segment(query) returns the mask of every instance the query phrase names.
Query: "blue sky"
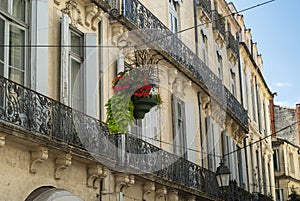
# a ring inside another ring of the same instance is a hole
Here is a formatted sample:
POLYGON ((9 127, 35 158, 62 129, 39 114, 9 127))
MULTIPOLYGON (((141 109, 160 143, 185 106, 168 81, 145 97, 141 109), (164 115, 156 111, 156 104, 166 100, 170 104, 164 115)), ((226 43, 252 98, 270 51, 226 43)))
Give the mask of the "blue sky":
MULTIPOLYGON (((258 50, 263 56, 265 79, 272 92, 277 92, 278 96, 275 97, 275 104, 291 107, 295 107, 295 103, 300 103, 300 21, 300 0, 276 0, 273 2, 241 13, 244 17, 246 27, 251 29, 253 39, 258 45, 258 50)), ((241 10, 258 4, 267 1, 265 0, 231 0, 236 6, 237 10, 241 10)))

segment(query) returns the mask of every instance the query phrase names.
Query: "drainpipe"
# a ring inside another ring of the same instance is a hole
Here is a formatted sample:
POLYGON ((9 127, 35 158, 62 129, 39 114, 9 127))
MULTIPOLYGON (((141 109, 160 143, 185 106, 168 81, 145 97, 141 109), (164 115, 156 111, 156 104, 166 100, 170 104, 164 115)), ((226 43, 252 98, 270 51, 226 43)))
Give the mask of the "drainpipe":
POLYGON ((194 22, 195 30, 194 28, 195 34, 195 52, 198 58, 199 55, 198 54, 198 30, 197 15, 197 4, 196 0, 193 0, 194 14, 194 22))

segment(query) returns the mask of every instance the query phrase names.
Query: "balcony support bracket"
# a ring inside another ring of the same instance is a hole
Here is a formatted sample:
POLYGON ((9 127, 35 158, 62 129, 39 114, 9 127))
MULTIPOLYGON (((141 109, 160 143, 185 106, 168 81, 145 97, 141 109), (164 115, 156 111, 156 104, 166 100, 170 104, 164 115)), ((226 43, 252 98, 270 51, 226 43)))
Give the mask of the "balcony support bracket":
POLYGON ((106 177, 108 173, 108 169, 105 167, 99 164, 97 165, 95 165, 88 168, 87 173, 87 187, 92 187, 96 189, 99 189, 100 185, 99 187, 100 181, 101 181, 106 177))

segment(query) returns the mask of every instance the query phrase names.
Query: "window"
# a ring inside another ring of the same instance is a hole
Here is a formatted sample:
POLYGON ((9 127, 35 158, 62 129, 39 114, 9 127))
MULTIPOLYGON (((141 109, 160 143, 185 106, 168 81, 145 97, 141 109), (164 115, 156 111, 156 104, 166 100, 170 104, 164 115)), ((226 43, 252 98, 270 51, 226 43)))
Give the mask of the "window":
POLYGON ((70 96, 71 103, 71 107, 76 109, 80 111, 83 111, 83 93, 84 95, 83 88, 83 70, 82 66, 83 56, 83 52, 82 48, 83 42, 83 37, 81 34, 77 33, 73 30, 70 30, 70 39, 71 43, 70 54, 69 66, 70 78, 71 82, 69 84, 69 88, 71 89, 70 96))
POLYGON ((230 66, 231 85, 232 94, 236 97, 236 71, 234 65, 233 67, 231 63, 230 66))
POLYGON ((207 60, 207 40, 208 40, 207 36, 207 32, 203 26, 200 26, 201 30, 201 34, 202 44, 201 46, 202 50, 202 56, 204 63, 208 65, 207 60))
POLYGON ((237 151, 238 149, 237 153, 238 173, 239 179, 239 183, 240 187, 244 187, 243 171, 243 165, 242 156, 242 152, 243 148, 242 150, 239 146, 236 146, 237 151))
POLYGON ((279 171, 280 169, 280 165, 279 154, 279 150, 277 149, 275 149, 273 155, 274 169, 275 171, 279 171))
POLYGON ((24 0, 0 0, 0 44, 7 45, 0 47, 0 75, 4 76, 20 84, 25 84, 26 76, 26 48, 22 47, 27 44, 28 27, 27 22, 27 7, 28 1, 24 0))
POLYGON ((177 33, 178 31, 178 4, 173 1, 175 0, 171 0, 170 2, 169 9, 170 25, 170 29, 173 33, 177 33))
POLYGON ((222 81, 223 73, 223 66, 222 61, 223 63, 222 58, 222 54, 217 44, 216 43, 217 55, 217 70, 218 76, 222 81))
POLYGON ((248 92, 248 86, 247 75, 245 71, 243 73, 244 80, 245 94, 245 108, 247 111, 249 107, 248 92))
POLYGON ((253 84, 251 85, 251 89, 252 103, 252 110, 253 120, 256 121, 256 116, 255 101, 255 93, 253 84))
POLYGON ((283 201, 283 189, 277 189, 275 190, 276 196, 276 201, 283 201))
POLYGON ((97 118, 98 105, 97 102, 97 93, 96 93, 98 81, 98 53, 96 47, 90 47, 97 45, 97 38, 95 33, 87 33, 85 34, 81 33, 74 28, 69 26, 70 19, 67 14, 62 14, 61 27, 61 41, 62 45, 61 54, 61 99, 62 103, 70 106, 75 109, 97 118))
POLYGON ((174 153, 185 158, 187 157, 186 154, 186 142, 185 121, 185 111, 184 102, 175 96, 173 94, 172 99, 172 103, 173 111, 172 109, 173 115, 173 139, 174 149, 174 153))
POLYGON ((294 162, 293 153, 289 153, 289 157, 290 169, 293 174, 295 171, 295 166, 294 162))

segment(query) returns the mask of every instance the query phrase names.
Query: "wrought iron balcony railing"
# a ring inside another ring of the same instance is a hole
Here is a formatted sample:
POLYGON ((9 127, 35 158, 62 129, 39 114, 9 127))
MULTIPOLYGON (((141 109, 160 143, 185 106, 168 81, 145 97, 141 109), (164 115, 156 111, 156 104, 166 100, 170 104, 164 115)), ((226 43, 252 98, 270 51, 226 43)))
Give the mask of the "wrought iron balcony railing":
POLYGON ((124 166, 132 168, 136 172, 153 174, 168 181, 176 182, 177 184, 212 194, 217 196, 215 187, 217 184, 215 174, 185 159, 181 158, 133 136, 126 135, 124 144, 121 141, 123 135, 115 135, 109 134, 107 125, 99 120, 95 119, 34 91, 0 76, 0 121, 3 123, 17 126, 28 131, 37 137, 46 138, 47 140, 57 142, 57 148, 60 149, 60 142, 88 151, 93 157, 102 162, 108 160, 113 163, 103 163, 113 169, 117 169, 124 166))
POLYGON ((213 30, 214 30, 218 31, 221 36, 225 39, 225 18, 215 10, 213 12, 212 10, 213 22, 212 20, 213 30))
MULTIPOLYGON (((114 170, 123 170, 122 167, 130 168, 135 173, 150 174, 168 182, 175 182, 177 186, 194 190, 200 194, 205 193, 215 196, 220 196, 221 191, 217 186, 216 178, 214 173, 183 158, 177 156, 161 149, 149 143, 130 135, 110 135, 106 124, 100 121, 75 110, 54 100, 25 87, 0 76, 0 122, 3 124, 13 125, 21 129, 24 129, 34 135, 34 139, 43 138, 47 139, 47 144, 51 144, 61 150, 61 143, 69 145, 88 152, 93 158, 114 170)), ((236 200, 254 201, 254 199, 247 199, 243 197, 235 197, 232 195, 239 195, 239 191, 234 191, 227 195, 232 197, 236 200)), ((259 196, 258 201, 264 201, 259 196)))
POLYGON ((208 17, 211 17, 211 1, 209 0, 197 0, 197 6, 198 6, 205 12, 208 17))
MULTIPOLYGON (((236 117, 236 119, 240 125, 248 131, 248 127, 247 112, 234 96, 228 95, 228 91, 221 81, 197 55, 179 39, 177 35, 172 33, 165 25, 142 4, 137 0, 112 0, 108 1, 113 8, 114 12, 119 14, 117 15, 122 15, 130 22, 150 38, 151 43, 146 43, 155 47, 159 46, 160 49, 165 52, 178 62, 181 63, 188 72, 199 81, 206 86, 209 92, 215 97, 222 101, 222 104, 226 104, 228 109, 232 111, 236 117), (119 8, 114 6, 119 5, 119 8)), ((225 23, 222 23, 222 20, 218 20, 215 27, 219 27, 221 33, 225 36, 225 23)), ((97 5, 97 0, 93 0, 97 5)))
POLYGON ((231 33, 232 32, 227 31, 226 34, 226 40, 227 48, 231 50, 236 57, 238 57, 239 51, 239 44, 238 42, 231 33))

